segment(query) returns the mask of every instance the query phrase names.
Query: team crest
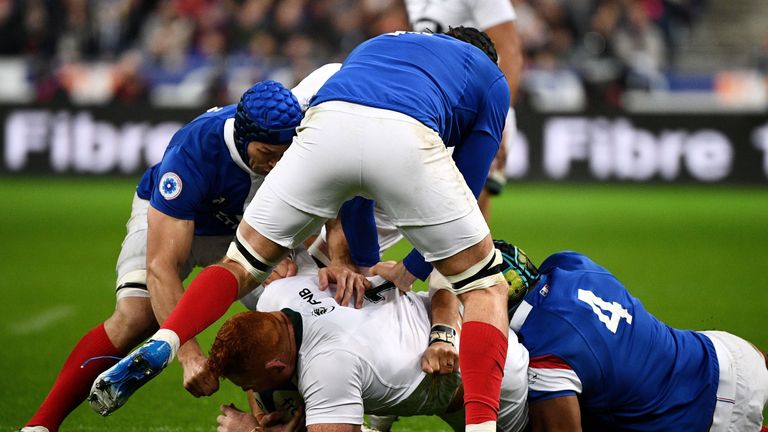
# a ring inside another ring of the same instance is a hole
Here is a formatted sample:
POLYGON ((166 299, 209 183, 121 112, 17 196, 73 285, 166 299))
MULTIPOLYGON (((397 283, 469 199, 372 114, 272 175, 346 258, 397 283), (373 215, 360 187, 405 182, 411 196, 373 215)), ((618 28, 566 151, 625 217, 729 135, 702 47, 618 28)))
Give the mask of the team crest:
POLYGON ((320 307, 313 309, 312 314, 314 316, 320 316, 330 312, 334 310, 336 306, 331 306, 329 307, 320 307))
POLYGON ((158 186, 160 194, 167 200, 172 200, 178 197, 182 190, 182 182, 180 178, 177 174, 172 172, 168 172, 163 175, 160 181, 158 186))

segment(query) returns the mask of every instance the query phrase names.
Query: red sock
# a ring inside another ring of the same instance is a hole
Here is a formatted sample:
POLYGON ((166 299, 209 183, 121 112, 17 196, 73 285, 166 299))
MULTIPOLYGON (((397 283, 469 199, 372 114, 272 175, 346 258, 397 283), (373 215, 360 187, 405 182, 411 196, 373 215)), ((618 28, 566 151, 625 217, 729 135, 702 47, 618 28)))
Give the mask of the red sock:
POLYGON ((196 276, 185 292, 172 312, 160 327, 174 331, 178 336, 182 344, 197 335, 224 315, 233 302, 237 300, 238 290, 238 282, 234 275, 224 267, 214 265, 206 268, 196 276))
POLYGON ((498 412, 501 386, 507 351, 508 341, 502 332, 493 326, 484 322, 470 321, 463 324, 460 343, 459 358, 460 367, 464 389, 464 403, 466 411, 465 417, 467 425, 483 423, 489 421, 496 421, 498 412))
POLYGON ((762 432, 768 432, 768 427, 766 426, 762 426, 761 431, 762 432))
POLYGON ((48 395, 27 425, 32 426, 45 426, 52 432, 57 431, 66 416, 85 400, 96 377, 117 362, 117 359, 96 359, 81 367, 86 360, 99 356, 117 356, 121 357, 125 354, 120 352, 109 339, 102 323, 87 333, 73 349, 65 362, 48 395))

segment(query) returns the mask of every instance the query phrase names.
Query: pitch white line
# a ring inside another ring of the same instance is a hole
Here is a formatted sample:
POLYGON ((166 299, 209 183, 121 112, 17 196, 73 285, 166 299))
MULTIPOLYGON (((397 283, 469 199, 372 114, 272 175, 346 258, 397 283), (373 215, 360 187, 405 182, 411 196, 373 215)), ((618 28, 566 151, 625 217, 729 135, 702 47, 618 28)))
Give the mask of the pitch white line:
POLYGON ((70 305, 59 305, 44 311, 25 320, 16 322, 8 327, 11 334, 24 335, 40 332, 75 314, 75 308, 70 305))

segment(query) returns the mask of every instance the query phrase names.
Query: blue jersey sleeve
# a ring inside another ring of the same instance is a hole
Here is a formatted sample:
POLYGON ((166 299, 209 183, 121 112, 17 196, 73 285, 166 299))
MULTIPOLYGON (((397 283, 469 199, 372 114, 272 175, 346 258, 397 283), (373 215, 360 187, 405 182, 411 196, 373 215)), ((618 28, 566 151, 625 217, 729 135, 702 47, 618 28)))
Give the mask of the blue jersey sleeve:
POLYGON ((349 248, 351 259, 357 266, 366 267, 371 267, 380 261, 379 251, 378 234, 374 216, 374 201, 360 197, 356 197, 344 203, 339 211, 339 215, 349 248))
POLYGON ((454 151, 453 158, 458 168, 475 197, 478 197, 485 183, 490 166, 498 150, 501 141, 506 115, 509 108, 509 89, 502 75, 499 79, 495 80, 488 90, 484 101, 471 130, 454 151))
POLYGON ((163 213, 178 219, 189 220, 194 220, 197 213, 197 208, 207 194, 207 184, 205 176, 201 171, 202 164, 196 164, 192 157, 181 147, 173 147, 168 150, 158 168, 157 173, 158 178, 156 187, 151 192, 150 202, 153 207, 163 213))
POLYGON ((415 249, 412 250, 403 261, 403 264, 410 273, 422 281, 428 277, 434 267, 425 260, 421 254, 415 249))

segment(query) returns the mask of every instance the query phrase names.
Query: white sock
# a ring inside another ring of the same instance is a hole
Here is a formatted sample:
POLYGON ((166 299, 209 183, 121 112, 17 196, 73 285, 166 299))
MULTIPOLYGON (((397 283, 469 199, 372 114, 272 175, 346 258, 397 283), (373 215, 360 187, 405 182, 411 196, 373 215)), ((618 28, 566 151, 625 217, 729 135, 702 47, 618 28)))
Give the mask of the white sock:
POLYGON ((496 432, 496 421, 489 421, 479 424, 474 424, 466 425, 465 432, 496 432))
POLYGON ((169 329, 160 329, 149 339, 154 340, 165 341, 170 345, 171 349, 171 355, 168 361, 169 364, 174 358, 180 346, 180 340, 177 334, 173 331, 169 329))

